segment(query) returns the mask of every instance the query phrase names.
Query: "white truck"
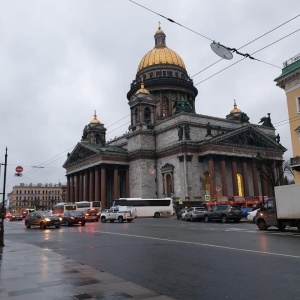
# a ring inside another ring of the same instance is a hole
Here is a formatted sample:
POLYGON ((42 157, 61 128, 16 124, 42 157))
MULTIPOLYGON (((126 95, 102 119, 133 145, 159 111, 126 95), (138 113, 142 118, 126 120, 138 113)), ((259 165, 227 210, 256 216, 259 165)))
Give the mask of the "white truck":
POLYGON ((115 206, 117 207, 112 207, 109 209, 101 212, 100 219, 102 223, 106 223, 108 221, 112 222, 117 221, 121 223, 125 221, 130 222, 135 218, 136 218, 136 210, 134 207, 130 206, 115 206))
POLYGON ((300 231, 300 184, 294 184, 290 185, 279 186, 275 187, 275 198, 271 198, 266 201, 257 214, 255 218, 255 222, 260 230, 267 230, 269 227, 274 226, 281 230, 285 230, 286 226, 293 227, 297 227, 298 231, 300 231))

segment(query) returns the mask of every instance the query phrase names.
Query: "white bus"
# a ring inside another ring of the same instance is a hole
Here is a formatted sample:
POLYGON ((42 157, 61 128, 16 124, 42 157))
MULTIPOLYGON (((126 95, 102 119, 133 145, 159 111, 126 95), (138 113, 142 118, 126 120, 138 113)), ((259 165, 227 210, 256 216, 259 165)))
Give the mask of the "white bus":
POLYGON ((153 217, 157 218, 161 216, 164 217, 169 217, 173 215, 173 200, 170 198, 151 199, 133 198, 121 198, 117 200, 114 200, 113 205, 114 206, 131 206, 135 208, 137 212, 137 217, 153 217))
POLYGON ((77 210, 77 208, 76 204, 72 203, 68 203, 62 202, 61 203, 57 203, 57 204, 53 206, 53 214, 58 215, 56 216, 61 216, 65 213, 64 212, 72 210, 77 210))
POLYGON ((77 206, 77 210, 79 211, 83 211, 87 209, 99 209, 97 210, 101 211, 101 202, 99 201, 81 201, 79 202, 75 202, 75 203, 77 206))

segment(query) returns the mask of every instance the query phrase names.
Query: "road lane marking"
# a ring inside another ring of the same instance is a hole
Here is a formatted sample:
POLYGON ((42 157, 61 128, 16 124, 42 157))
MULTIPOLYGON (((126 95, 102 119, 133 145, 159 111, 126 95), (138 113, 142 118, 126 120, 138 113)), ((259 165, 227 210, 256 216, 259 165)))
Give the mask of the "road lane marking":
POLYGON ((107 234, 123 236, 139 238, 162 241, 179 243, 195 245, 208 247, 224 249, 237 251, 254 253, 270 255, 277 256, 295 258, 300 258, 300 256, 286 254, 269 252, 264 251, 252 250, 248 249, 238 248, 209 244, 196 242, 182 241, 178 240, 166 239, 161 238, 151 237, 136 235, 117 233, 104 231, 94 231, 100 233, 107 234))

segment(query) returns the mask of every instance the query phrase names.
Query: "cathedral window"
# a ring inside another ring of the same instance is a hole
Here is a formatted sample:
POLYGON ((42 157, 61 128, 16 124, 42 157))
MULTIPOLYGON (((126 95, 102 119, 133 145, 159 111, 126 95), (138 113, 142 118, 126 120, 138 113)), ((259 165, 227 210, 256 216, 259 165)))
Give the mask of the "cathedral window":
POLYGON ((144 119, 146 124, 152 123, 151 122, 151 109, 148 107, 146 107, 144 111, 144 119))
POLYGON ((171 193, 173 193, 173 179, 171 174, 167 174, 166 177, 166 197, 171 197, 171 193))
POLYGON ((167 117, 169 114, 169 101, 167 97, 163 97, 162 104, 162 111, 163 109, 162 113, 163 117, 167 117))
POLYGON ((163 71, 163 77, 166 77, 166 71, 163 71))
POLYGON ((140 122, 139 121, 138 109, 137 107, 134 111, 134 125, 140 122))
POLYGON ((143 81, 145 81, 147 77, 147 75, 145 73, 143 76, 143 81))
POLYGON ((172 71, 168 71, 168 77, 172 77, 173 76, 172 71))
POLYGON ((243 186, 243 179, 241 174, 239 173, 237 173, 237 178, 238 192, 238 196, 242 196, 244 195, 243 186))
POLYGON ((150 74, 150 78, 153 78, 153 72, 150 72, 149 76, 150 74))
POLYGON ((175 77, 179 78, 178 77, 178 72, 175 72, 175 77))
POLYGON ((156 73, 156 77, 161 77, 161 71, 157 71, 156 73))

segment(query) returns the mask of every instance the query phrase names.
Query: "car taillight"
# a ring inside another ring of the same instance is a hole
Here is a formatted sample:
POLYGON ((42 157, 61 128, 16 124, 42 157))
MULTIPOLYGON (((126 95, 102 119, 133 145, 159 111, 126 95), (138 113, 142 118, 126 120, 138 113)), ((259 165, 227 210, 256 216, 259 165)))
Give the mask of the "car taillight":
POLYGON ((74 220, 75 218, 72 216, 70 219, 74 220))
POLYGON ((233 209, 229 208, 228 212, 232 212, 232 210, 233 209))
POLYGON ((87 214, 86 212, 86 216, 89 216, 88 212, 87 214))

